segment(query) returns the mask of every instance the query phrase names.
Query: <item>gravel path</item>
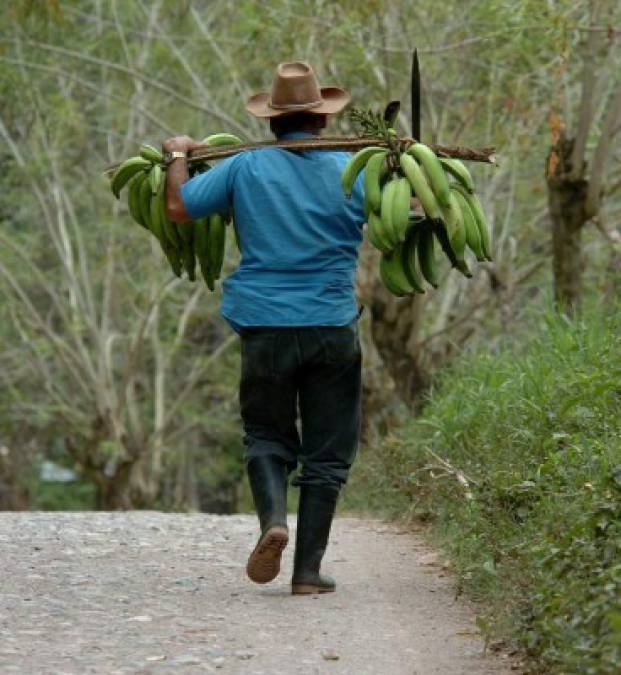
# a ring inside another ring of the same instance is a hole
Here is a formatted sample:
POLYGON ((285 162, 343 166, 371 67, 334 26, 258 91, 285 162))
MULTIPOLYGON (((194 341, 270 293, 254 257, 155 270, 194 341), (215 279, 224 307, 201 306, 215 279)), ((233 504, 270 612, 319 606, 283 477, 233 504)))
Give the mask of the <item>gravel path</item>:
POLYGON ((454 582, 446 576, 432 551, 416 536, 400 533, 396 527, 377 521, 337 518, 324 569, 334 574, 339 584, 336 593, 318 597, 290 596, 288 587, 294 546, 286 550, 282 575, 272 583, 260 587, 245 579, 245 559, 255 544, 258 528, 255 517, 130 512, 124 513, 0 513, 0 673, 38 674, 219 673, 246 675, 346 674, 357 675, 478 675, 514 673, 507 662, 491 656, 482 657, 482 643, 475 635, 472 608, 454 601, 454 582))

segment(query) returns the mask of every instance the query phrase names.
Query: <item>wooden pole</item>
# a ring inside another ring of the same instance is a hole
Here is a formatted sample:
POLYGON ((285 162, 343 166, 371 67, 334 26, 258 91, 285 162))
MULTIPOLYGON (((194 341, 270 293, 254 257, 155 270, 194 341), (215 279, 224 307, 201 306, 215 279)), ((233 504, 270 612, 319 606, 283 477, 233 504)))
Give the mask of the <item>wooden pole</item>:
MULTIPOLYGON (((259 149, 269 147, 275 147, 293 150, 316 149, 353 151, 370 146, 388 147, 386 141, 379 138, 360 138, 332 137, 334 138, 298 139, 275 141, 267 141, 243 145, 215 147, 205 146, 193 150, 189 156, 189 162, 216 159, 221 159, 236 154, 241 151, 259 149)), ((431 147, 437 155, 441 156, 488 163, 496 163, 495 148, 483 148, 475 149, 456 146, 435 145, 431 147)), ((401 139, 405 146, 409 145, 411 139, 401 139)))
MULTIPOLYGON (((363 137, 324 137, 326 138, 297 139, 274 141, 265 141, 254 143, 215 147, 206 145, 198 147, 189 153, 188 162, 191 164, 203 161, 222 159, 236 154, 240 152, 272 147, 293 150, 306 150, 313 149, 355 151, 370 146, 388 147, 385 139, 363 137)), ((460 146, 430 145, 434 152, 439 156, 493 164, 498 163, 494 147, 478 148, 469 148, 460 146)), ((118 163, 107 168, 105 173, 110 175, 119 165, 118 163)), ((399 139, 405 148, 412 142, 410 138, 399 139)))

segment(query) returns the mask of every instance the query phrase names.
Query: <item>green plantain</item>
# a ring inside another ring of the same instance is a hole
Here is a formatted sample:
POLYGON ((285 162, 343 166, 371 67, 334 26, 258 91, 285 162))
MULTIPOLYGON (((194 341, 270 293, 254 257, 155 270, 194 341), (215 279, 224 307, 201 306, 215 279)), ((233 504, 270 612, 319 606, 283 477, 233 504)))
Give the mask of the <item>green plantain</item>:
POLYGON ((148 144, 142 144, 140 147, 140 156, 155 164, 155 162, 159 164, 163 162, 163 157, 162 152, 158 150, 154 147, 148 144))
POLYGON ((382 180, 388 172, 388 168, 385 160, 387 151, 384 151, 371 156, 366 165, 365 172, 365 197, 371 210, 380 211, 381 199, 382 180))
POLYGON ((380 217, 375 211, 371 211, 367 220, 367 231, 369 239, 373 246, 384 253, 389 253, 392 249, 392 242, 385 237, 382 221, 380 217))
POLYGON ((359 151, 350 158, 343 170, 341 177, 341 183, 343 191, 346 197, 351 197, 353 186, 360 172, 366 165, 369 159, 374 155, 381 152, 385 152, 385 148, 377 146, 368 146, 359 151))
POLYGON ((411 200, 411 189, 410 184, 407 178, 398 178, 396 181, 395 195, 393 199, 392 212, 392 223, 396 237, 400 241, 405 241, 409 225, 409 219, 411 200))
POLYGON ((402 246, 402 268, 409 283, 415 292, 420 293, 425 293, 423 282, 418 271, 417 252, 417 247, 420 234, 420 227, 413 227, 408 233, 407 237, 402 246))
POLYGON ((440 157, 439 160, 441 164, 451 175, 455 177, 466 190, 471 193, 475 192, 474 182, 470 173, 466 166, 460 160, 452 158, 444 158, 440 157))
POLYGON ((196 281, 196 276, 195 268, 196 266, 196 260, 194 248, 194 233, 193 222, 187 223, 175 223, 181 242, 180 254, 183 265, 190 281, 196 281))
POLYGON ((164 227, 162 218, 165 217, 165 204, 164 181, 160 181, 160 186, 156 195, 152 197, 150 205, 151 221, 151 230, 159 240, 161 248, 169 262, 174 273, 178 277, 182 277, 182 263, 178 252, 168 241, 164 231, 164 227))
POLYGON ((130 214, 135 222, 148 230, 148 226, 143 217, 143 214, 141 206, 141 191, 142 183, 147 181, 147 175, 143 172, 133 177, 130 182, 128 189, 127 203, 130 214))
POLYGON ((417 252, 420 270, 424 278, 433 288, 437 288, 439 284, 438 276, 436 267, 435 252, 435 246, 434 235, 432 227, 423 226, 420 231, 417 247, 417 252))
POLYGON ((402 296, 403 295, 411 294, 414 290, 407 277, 403 265, 403 244, 398 244, 392 252, 387 254, 382 254, 380 261, 380 278, 389 291, 396 295, 402 296))
POLYGON ((120 164, 112 176, 110 186, 115 197, 119 199, 121 190, 129 181, 133 177, 139 172, 147 170, 152 165, 149 161, 139 156, 135 156, 129 158, 120 164))
POLYGON ((415 158, 406 153, 402 153, 400 157, 400 165, 412 188, 414 194, 420 202, 423 209, 428 217, 434 219, 440 219, 442 216, 440 207, 423 171, 415 158))
POLYGON ((149 181, 151 188, 152 194, 154 195, 157 193, 161 183, 164 181, 164 174, 160 165, 158 164, 153 164, 149 172, 149 181))
POLYGON ((226 228, 222 214, 216 212, 208 217, 210 236, 210 244, 209 251, 210 267, 216 280, 220 278, 224 258, 226 238, 226 228))
POLYGON ((244 143, 240 138, 235 135, 230 133, 223 132, 221 133, 213 134, 204 138, 201 142, 202 145, 216 146, 237 145, 244 143))
POLYGON ((482 206, 476 194, 471 194, 458 183, 454 185, 462 194, 470 207, 478 227, 483 254, 488 261, 492 261, 491 241, 489 229, 485 217, 482 206))
POLYGON ((463 194, 457 189, 453 189, 454 186, 451 186, 452 191, 459 204, 463 217, 466 233, 466 242, 471 251, 474 253, 477 260, 481 262, 486 260, 482 247, 479 231, 476 221, 468 202, 463 194))
POLYGON ((437 201, 441 208, 448 208, 450 200, 449 192, 449 185, 443 168, 438 158, 431 148, 421 143, 414 143, 407 149, 407 153, 413 156, 422 166, 428 179, 429 184, 437 201))
POLYGON ((200 267, 202 275, 210 291, 215 291, 215 281, 213 271, 211 267, 210 250, 210 234, 208 218, 201 218, 193 222, 193 230, 194 248, 200 267))

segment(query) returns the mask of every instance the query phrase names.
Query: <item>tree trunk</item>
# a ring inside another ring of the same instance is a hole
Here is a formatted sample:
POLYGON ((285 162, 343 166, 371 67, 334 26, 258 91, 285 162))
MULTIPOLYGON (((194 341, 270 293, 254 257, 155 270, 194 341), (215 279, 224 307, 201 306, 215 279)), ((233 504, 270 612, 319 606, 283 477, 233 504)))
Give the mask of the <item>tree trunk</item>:
POLYGON ((551 149, 547 159, 546 174, 548 189, 548 202, 553 231, 553 265, 555 302, 560 309, 571 314, 577 312, 580 305, 581 285, 583 266, 581 242, 581 230, 588 218, 586 208, 588 183, 582 176, 576 179, 571 177, 572 166, 570 161, 573 147, 574 139, 567 139, 562 132, 551 149))
POLYGON ((361 253, 360 273, 358 279, 358 291, 363 304, 370 310, 371 320, 371 333, 374 344, 386 370, 393 380, 396 393, 407 406, 414 408, 418 407, 430 383, 430 375, 421 363, 418 339, 425 297, 421 295, 404 298, 398 298, 390 294, 383 286, 377 277, 378 253, 365 246, 361 253))
POLYGON ((585 222, 584 213, 586 194, 586 182, 548 181, 549 206, 552 223, 554 294, 557 305, 569 313, 575 313, 580 307, 581 284, 583 268, 581 241, 582 228, 585 222))
POLYGON ((414 408, 419 407, 423 395, 430 385, 430 376, 421 363, 417 337, 419 333, 424 297, 419 295, 409 298, 400 299, 392 296, 384 288, 377 288, 370 307, 372 319, 371 327, 373 339, 385 365, 395 384, 396 391, 404 402, 414 408))
POLYGON ((104 469, 87 471, 88 478, 95 483, 97 489, 96 506, 97 510, 125 510, 153 508, 159 492, 159 485, 155 482, 155 477, 147 476, 144 469, 143 462, 139 459, 129 459, 118 462, 111 470, 109 466, 104 469))

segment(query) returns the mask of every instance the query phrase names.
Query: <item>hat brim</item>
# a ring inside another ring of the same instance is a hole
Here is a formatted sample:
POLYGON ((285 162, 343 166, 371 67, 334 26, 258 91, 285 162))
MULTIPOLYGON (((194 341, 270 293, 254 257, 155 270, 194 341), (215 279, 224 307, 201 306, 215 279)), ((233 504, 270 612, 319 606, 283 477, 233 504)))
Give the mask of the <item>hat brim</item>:
POLYGON ((276 117, 299 112, 315 114, 334 114, 343 110, 349 103, 351 99, 350 95, 344 90, 337 87, 322 87, 320 90, 322 101, 320 105, 310 108, 298 108, 294 107, 279 109, 272 108, 269 104, 270 98, 269 92, 263 92, 252 95, 246 103, 246 110, 257 117, 264 118, 276 117))

